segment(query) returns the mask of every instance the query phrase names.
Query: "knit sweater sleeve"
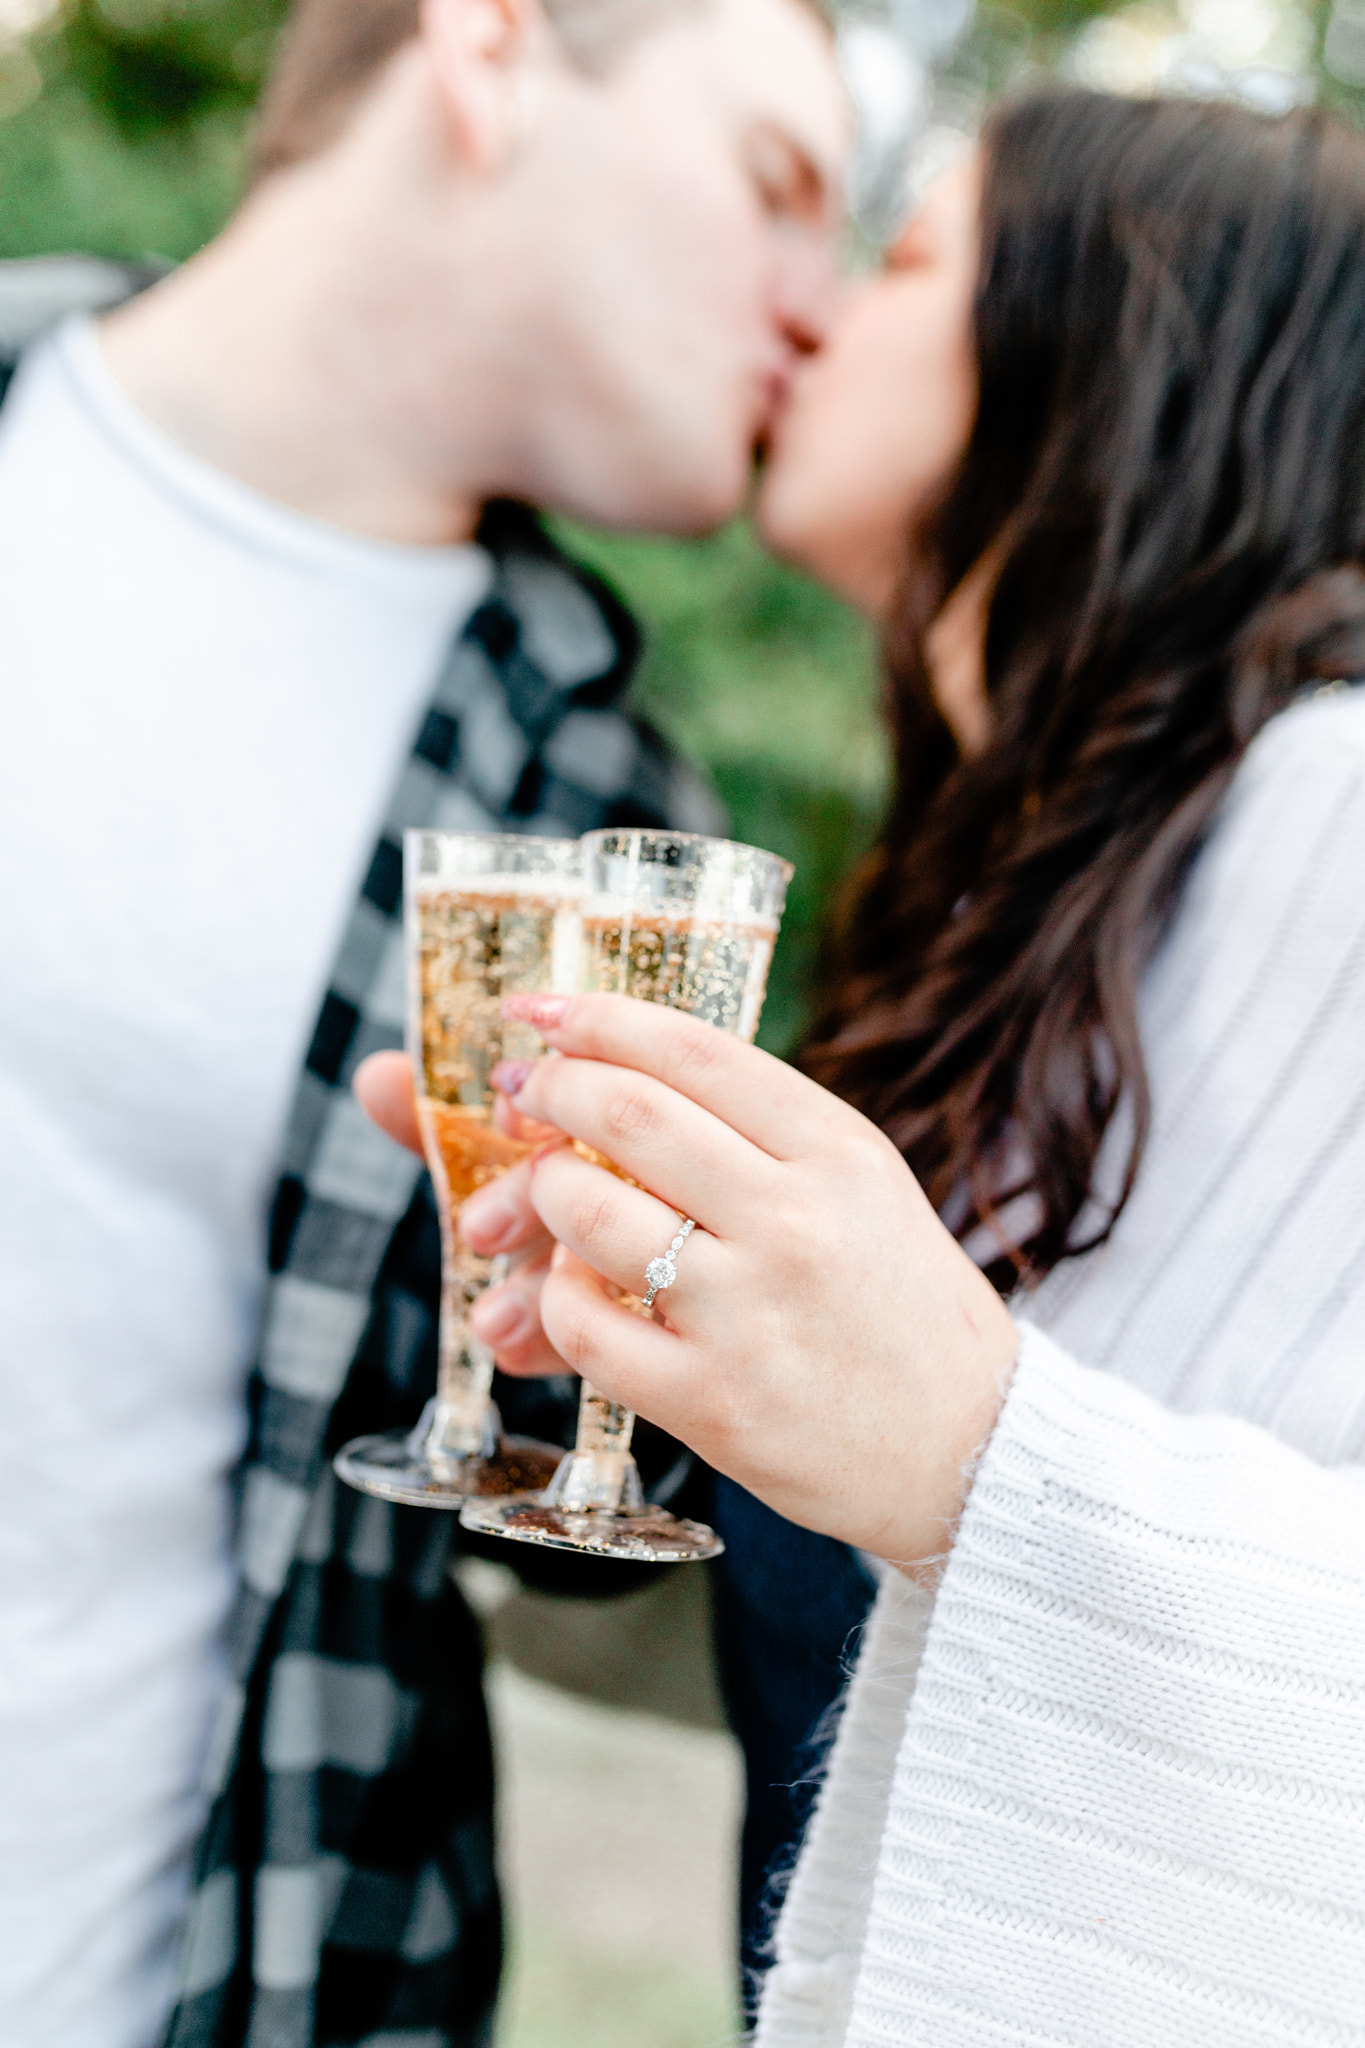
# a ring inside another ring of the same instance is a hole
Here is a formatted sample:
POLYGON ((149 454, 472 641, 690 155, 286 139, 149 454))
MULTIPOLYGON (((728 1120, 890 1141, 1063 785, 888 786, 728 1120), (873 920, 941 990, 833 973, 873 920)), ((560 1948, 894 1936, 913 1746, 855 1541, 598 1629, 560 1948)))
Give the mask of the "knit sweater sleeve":
POLYGON ((763 2048, 1243 2048, 1365 2043, 1365 1331, 1365 698, 1347 708, 1305 707, 1250 763, 1192 888, 1147 1004, 1155 1125, 1136 1200, 1110 1244, 1072 1271, 1024 1328, 1013 1387, 979 1468, 915 1658, 894 1586, 884 1588, 783 1923, 758 2038, 763 2048))
POLYGON ((1014 1387, 971 1494, 895 1759, 847 2039, 850 2048, 880 2044, 1093 2043, 1095 2048, 1235 2048, 1365 2041, 1365 1486, 1356 1470, 1331 1473, 1233 1417, 1177 1417, 1113 1377, 1080 1367, 1037 1331, 1026 1331, 1014 1387))

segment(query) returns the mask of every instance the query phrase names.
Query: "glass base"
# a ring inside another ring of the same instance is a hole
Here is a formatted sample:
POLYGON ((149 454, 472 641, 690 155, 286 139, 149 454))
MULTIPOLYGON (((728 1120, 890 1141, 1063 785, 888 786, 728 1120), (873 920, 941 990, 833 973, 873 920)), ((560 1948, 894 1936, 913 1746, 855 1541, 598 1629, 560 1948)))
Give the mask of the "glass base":
POLYGON ((473 1453, 461 1460, 445 1455, 434 1461, 426 1455, 414 1431, 360 1437, 345 1445, 333 1460, 334 1470, 345 1483, 372 1496, 399 1504, 455 1510, 474 1497, 520 1495, 546 1487, 562 1459, 564 1453, 528 1437, 499 1437, 491 1454, 473 1453))
POLYGON ((669 1563, 707 1560, 722 1554, 724 1542, 706 1525, 672 1516, 665 1509, 648 1507, 638 1512, 563 1509, 534 1498, 515 1500, 470 1499, 461 1511, 461 1524, 471 1531, 561 1550, 571 1550, 640 1563, 669 1563))

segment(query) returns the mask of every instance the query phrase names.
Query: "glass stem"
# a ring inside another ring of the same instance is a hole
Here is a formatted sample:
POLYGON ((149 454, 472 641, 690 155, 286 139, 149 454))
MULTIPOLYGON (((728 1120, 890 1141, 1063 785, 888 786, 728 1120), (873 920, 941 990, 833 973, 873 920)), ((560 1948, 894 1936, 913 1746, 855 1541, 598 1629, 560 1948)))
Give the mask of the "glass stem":
POLYGON ((493 1353, 476 1339, 469 1328, 469 1309, 482 1293, 505 1276, 508 1260, 482 1258, 457 1239, 444 1246, 439 1325, 437 1394, 424 1421, 424 1451, 433 1464, 457 1464, 471 1455, 492 1456, 497 1444, 497 1416, 490 1399, 494 1370, 493 1353))
POLYGON ((586 1381, 582 1381, 575 1448, 562 1462, 545 1496, 547 1502, 567 1511, 640 1513, 645 1504, 638 1471, 630 1447, 635 1418, 633 1412, 606 1397, 586 1381))
POLYGON ((586 1381, 582 1381, 575 1447, 577 1452, 622 1461, 629 1454, 635 1419, 634 1413, 605 1396, 586 1381))

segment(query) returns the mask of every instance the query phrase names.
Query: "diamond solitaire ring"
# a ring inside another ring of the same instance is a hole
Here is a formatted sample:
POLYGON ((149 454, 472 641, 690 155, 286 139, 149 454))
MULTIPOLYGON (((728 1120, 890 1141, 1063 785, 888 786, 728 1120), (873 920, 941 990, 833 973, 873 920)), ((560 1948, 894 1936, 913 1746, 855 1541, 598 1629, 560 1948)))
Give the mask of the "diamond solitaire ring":
POLYGON ((652 1307, 657 1293, 671 1287, 677 1277, 676 1254, 697 1225, 692 1219, 686 1219, 664 1256, 651 1260, 645 1270, 645 1278, 648 1284, 648 1292, 643 1298, 643 1306, 646 1310, 652 1307))

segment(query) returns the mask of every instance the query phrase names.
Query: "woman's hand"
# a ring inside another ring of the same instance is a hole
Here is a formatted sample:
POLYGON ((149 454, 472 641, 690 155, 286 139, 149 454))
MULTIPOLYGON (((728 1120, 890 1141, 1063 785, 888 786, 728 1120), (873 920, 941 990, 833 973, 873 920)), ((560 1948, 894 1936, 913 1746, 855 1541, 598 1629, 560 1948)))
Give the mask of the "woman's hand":
POLYGON ((559 1357, 607 1393, 655 1421, 788 1517, 902 1564, 927 1559, 946 1549, 977 1452, 993 1427, 1016 1348, 1015 1329, 1001 1301, 940 1223, 896 1150, 866 1119, 775 1059, 674 1011, 613 996, 511 998, 507 1010, 533 1021, 560 1058, 504 1069, 500 1079, 520 1114, 553 1125, 607 1156, 642 1186, 634 1187, 563 1146, 544 1149, 527 1168, 533 1209, 559 1245, 539 1295, 542 1327, 559 1357), (698 1223, 677 1257, 677 1277, 648 1322, 613 1299, 614 1291, 643 1292, 645 1267, 676 1235, 681 1215, 698 1223))

